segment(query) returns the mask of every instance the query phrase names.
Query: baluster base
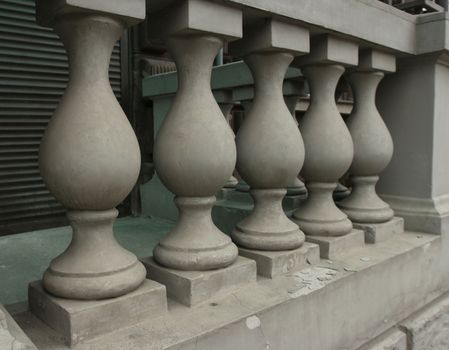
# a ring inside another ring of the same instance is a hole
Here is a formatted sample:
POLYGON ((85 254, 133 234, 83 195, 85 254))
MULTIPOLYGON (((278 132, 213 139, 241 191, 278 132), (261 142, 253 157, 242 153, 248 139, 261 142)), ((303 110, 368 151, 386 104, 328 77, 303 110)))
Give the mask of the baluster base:
POLYGON ((211 197, 176 197, 174 201, 180 212, 179 219, 176 225, 159 243, 154 249, 153 253, 155 261, 161 265, 171 269, 193 271, 201 271, 224 268, 232 264, 236 259, 238 254, 238 250, 231 238, 219 230, 212 221, 211 214, 211 209, 217 199, 213 196, 211 197))
POLYGON ((394 213, 390 206, 378 196, 375 190, 375 186, 379 178, 378 176, 352 176, 350 178, 353 188, 350 196, 338 203, 338 205, 354 223, 366 223, 366 224, 387 222, 393 218, 394 213))
POLYGON ((256 261, 257 267, 257 274, 269 278, 273 278, 277 276, 301 270, 311 265, 319 263, 320 259, 320 251, 318 245, 310 243, 305 243, 300 247, 294 250, 280 251, 270 251, 252 250, 243 248, 239 248, 239 255, 256 261))
POLYGON ((291 186, 287 187, 287 196, 299 196, 302 198, 306 198, 307 196, 307 190, 304 184, 299 178, 295 178, 294 182, 291 186))
POLYGON ((331 236, 342 236, 349 233, 352 228, 352 224, 345 213, 338 209, 333 200, 332 196, 337 183, 311 182, 306 184, 309 192, 307 200, 300 205, 293 215, 292 220, 303 230, 306 235, 331 236))
POLYGON ((351 191, 345 186, 339 182, 338 181, 337 186, 333 193, 333 200, 337 202, 342 200, 346 198, 350 195, 351 191))
POLYGON ((228 180, 224 186, 224 188, 235 188, 237 186, 238 182, 237 178, 236 178, 233 176, 231 176, 228 180))
POLYGON ((354 223, 354 228, 362 230, 365 232, 365 242, 372 244, 381 242, 390 239, 394 234, 403 233, 404 231, 404 219, 400 217, 393 217, 392 219, 386 222, 381 223, 365 224, 354 223))
POLYGON ((142 259, 142 260, 148 272, 148 277, 159 282, 166 286, 168 295, 183 304, 189 306, 193 306, 208 301, 212 298, 222 297, 235 291, 251 283, 256 281, 256 262, 239 256, 235 262, 229 266, 219 269, 207 271, 184 271, 167 268, 160 265, 151 257, 142 259))
POLYGON ((115 239, 112 228, 113 223, 119 212, 115 209, 103 211, 70 211, 66 214, 73 229, 73 238, 68 248, 60 255, 53 260, 43 277, 43 287, 50 293, 61 298, 87 300, 95 300, 116 297, 126 294, 138 288, 145 279, 145 269, 134 254, 121 247, 115 239))
POLYGON ((305 240, 304 234, 295 223, 288 218, 282 208, 282 201, 286 193, 285 189, 258 189, 250 191, 255 203, 253 211, 241 222, 236 227, 231 235, 235 243, 239 246, 244 248, 260 250, 277 251, 296 249, 300 247, 305 240))
POLYGON ((67 345, 72 346, 80 342, 121 328, 128 327, 139 322, 151 319, 164 314, 167 310, 167 300, 165 287, 157 282, 146 279, 135 291, 119 297, 102 300, 71 300, 59 298, 49 294, 44 289, 40 280, 29 284, 28 294, 29 306, 31 312, 61 336, 67 345))
POLYGON ((365 234, 363 230, 356 229, 352 229, 349 233, 343 236, 306 236, 306 241, 310 243, 318 244, 320 248, 320 254, 321 258, 326 259, 334 259, 343 253, 355 248, 362 247, 365 243, 365 234))

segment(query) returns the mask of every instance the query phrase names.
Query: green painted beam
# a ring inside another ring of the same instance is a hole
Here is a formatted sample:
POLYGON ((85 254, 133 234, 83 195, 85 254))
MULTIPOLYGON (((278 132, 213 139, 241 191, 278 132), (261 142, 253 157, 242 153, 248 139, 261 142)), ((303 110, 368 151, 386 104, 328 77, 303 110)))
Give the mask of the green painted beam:
MULTIPOLYGON (((213 67, 212 72, 211 84, 212 90, 217 90, 232 89, 245 86, 253 85, 253 79, 250 71, 246 64, 242 61, 238 61, 229 64, 213 67)), ((142 80, 142 95, 144 99, 150 99, 167 95, 175 94, 178 86, 176 72, 169 72, 171 73, 166 73, 147 77, 142 80)), ((301 78, 302 74, 300 68, 289 67, 285 79, 290 79, 301 78)))

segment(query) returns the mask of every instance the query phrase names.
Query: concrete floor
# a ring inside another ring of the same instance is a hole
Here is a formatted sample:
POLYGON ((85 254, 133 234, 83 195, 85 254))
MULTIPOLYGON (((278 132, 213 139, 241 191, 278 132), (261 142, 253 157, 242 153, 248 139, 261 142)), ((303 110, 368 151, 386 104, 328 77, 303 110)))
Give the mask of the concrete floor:
MULTIPOLYGON (((0 237, 0 304, 6 305, 21 302, 27 300, 28 282, 40 279, 51 260, 65 249, 71 240, 71 227, 56 228, 29 232, 15 235, 0 237)), ((114 230, 117 240, 125 247, 139 257, 151 256, 153 248, 164 234, 173 226, 172 222, 160 219, 145 217, 125 217, 117 220, 114 226, 114 230)))

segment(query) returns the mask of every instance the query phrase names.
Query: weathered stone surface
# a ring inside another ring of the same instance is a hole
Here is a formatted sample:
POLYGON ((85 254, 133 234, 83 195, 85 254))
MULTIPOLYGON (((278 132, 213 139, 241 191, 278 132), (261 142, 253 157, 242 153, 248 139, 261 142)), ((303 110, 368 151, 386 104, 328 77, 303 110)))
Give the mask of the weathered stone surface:
MULTIPOLYGON (((315 266, 272 279, 260 278, 258 282, 207 303, 188 308, 173 302, 167 315, 157 319, 151 318, 135 326, 122 329, 77 345, 71 350, 121 350, 125 349, 154 350, 251 350, 255 349, 284 350, 349 350, 356 349, 395 326, 412 312, 420 309, 443 291, 449 290, 449 257, 447 246, 439 236, 409 233, 395 234, 391 240, 374 245, 366 245, 340 257, 332 262, 320 261, 327 266, 315 266)), ((54 335, 49 334, 49 329, 30 314, 14 315, 18 323, 29 335, 40 350, 67 350, 54 335)))
POLYGON ((289 23, 284 22, 274 19, 265 20, 265 23, 258 23, 244 33, 244 38, 231 44, 231 50, 235 55, 244 56, 251 52, 260 51, 289 51, 298 54, 303 54, 309 52, 310 46, 309 29, 289 23))
POLYGON ((34 345, 25 334, 22 330, 12 318, 4 307, 0 303, 0 350, 35 350, 37 349, 34 345))
POLYGON ((401 331, 397 329, 392 330, 383 334, 368 344, 360 348, 359 350, 407 350, 407 341, 406 334, 401 331))
POLYGON ((52 21, 58 16, 74 13, 96 13, 120 16, 122 20, 132 24, 142 21, 145 17, 145 1, 139 0, 128 0, 126 3, 120 0, 110 0, 106 2, 99 0, 91 0, 87 1, 83 0, 46 0, 37 2, 37 21, 42 25, 51 25, 52 21))
POLYGON ((240 257, 231 265, 225 268, 207 271, 185 271, 166 268, 159 265, 151 257, 142 259, 143 263, 147 269, 147 276, 165 285, 169 296, 188 306, 192 306, 230 293, 252 282, 256 281, 256 263, 252 260, 240 257))
POLYGON ((157 9, 162 11, 149 15, 148 24, 148 35, 151 37, 167 37, 173 35, 197 33, 209 34, 222 36, 229 40, 233 40, 242 37, 242 10, 222 3, 199 0, 185 0, 187 1, 178 2, 171 6, 167 0, 157 9))
POLYGON ((353 229, 351 232, 343 236, 332 237, 330 236, 306 236, 306 241, 312 243, 318 244, 320 247, 320 252, 321 258, 330 259, 334 259, 338 255, 342 253, 346 252, 351 249, 363 246, 365 241, 364 231, 356 229, 353 229))
POLYGON ((252 250, 241 248, 239 248, 239 253, 240 255, 256 261, 257 267, 257 273, 262 276, 272 278, 276 276, 294 271, 300 270, 308 266, 319 262, 320 258, 319 246, 311 243, 304 243, 300 248, 292 250, 280 251, 268 251, 252 250))
POLYGON ((400 328, 407 334, 408 346, 408 350, 445 350, 449 349, 449 295, 446 295, 446 297, 416 313, 400 324, 400 328))
POLYGON ((404 232, 404 219, 400 217, 394 217, 389 221, 384 223, 374 224, 365 224, 353 223, 353 228, 363 230, 365 233, 365 243, 377 243, 388 239, 395 234, 404 232))
POLYGON ((348 65, 350 66, 358 64, 358 45, 354 42, 350 41, 326 34, 324 35, 314 37, 311 41, 310 54, 305 56, 301 56, 295 59, 294 65, 299 65, 301 66, 320 63, 325 64, 335 64, 348 65))
POLYGON ((67 344, 72 345, 96 336, 128 326, 135 324, 144 320, 164 314, 167 309, 167 303, 165 287, 155 281, 145 280, 143 284, 135 291, 120 297, 95 301, 86 301, 57 298, 45 292, 40 281, 29 283, 29 307, 31 312, 62 336, 67 344))
POLYGON ((359 62, 358 66, 355 70, 364 71, 371 71, 392 72, 396 72, 396 58, 394 55, 381 51, 374 49, 366 49, 360 51, 359 56, 359 62))

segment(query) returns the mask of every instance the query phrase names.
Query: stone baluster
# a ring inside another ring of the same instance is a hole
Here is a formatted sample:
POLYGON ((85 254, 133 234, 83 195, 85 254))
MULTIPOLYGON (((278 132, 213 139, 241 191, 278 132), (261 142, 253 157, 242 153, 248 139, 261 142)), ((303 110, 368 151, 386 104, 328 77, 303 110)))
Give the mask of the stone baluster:
POLYGON ((244 39, 231 45, 232 52, 244 58, 252 73, 254 81, 254 100, 236 136, 237 150, 237 170, 250 187, 250 193, 254 200, 254 207, 251 213, 236 226, 231 236, 240 248, 240 254, 253 258, 258 262, 258 273, 271 277, 278 272, 261 267, 270 264, 263 264, 261 259, 270 259, 262 251, 286 251, 298 249, 304 242, 304 233, 285 214, 282 207, 282 201, 286 193, 285 188, 293 183, 301 168, 304 156, 304 148, 301 135, 285 103, 283 96, 283 83, 286 72, 294 56, 309 51, 309 37, 308 30, 272 19, 258 25, 254 30, 248 29, 244 34, 244 39))
POLYGON ((348 169, 353 159, 353 145, 351 136, 337 108, 335 100, 335 92, 337 84, 347 65, 355 65, 358 61, 358 48, 356 44, 327 35, 312 38, 311 54, 299 58, 295 61, 295 65, 301 66, 304 75, 307 79, 311 90, 311 104, 300 124, 300 129, 304 139, 305 149, 305 161, 301 174, 305 180, 309 196, 294 213, 293 219, 304 231, 308 236, 342 236, 348 234, 352 228, 352 223, 344 213, 338 209, 333 200, 332 195, 339 179, 348 169))
MULTIPOLYGON (((304 93, 304 88, 303 83, 297 82, 288 81, 284 83, 284 99, 289 110, 296 125, 299 126, 296 116, 296 108, 299 101, 300 96, 304 93)), ((307 195, 307 190, 303 182, 299 177, 295 177, 293 182, 287 189, 287 195, 300 196, 304 199, 307 195)))
MULTIPOLYGON (((234 107, 234 102, 232 98, 232 91, 214 91, 215 98, 221 110, 226 121, 230 126, 232 133, 233 131, 230 124, 232 107, 234 107)), ((233 189, 238 184, 238 180, 232 175, 228 180, 224 186, 224 188, 228 188, 233 189)))
POLYGON ((102 4, 99 11, 97 1, 88 2, 77 0, 66 2, 55 0, 38 0, 37 5, 37 18, 41 25, 53 27, 60 37, 67 52, 69 65, 69 84, 46 130, 40 146, 39 161, 40 171, 48 189, 67 209, 67 216, 73 231, 71 243, 63 253, 51 261, 49 268, 45 271, 42 282, 31 283, 29 289, 30 310, 64 337, 67 343, 74 344, 81 339, 137 322, 150 313, 162 311, 166 305, 165 288, 154 281, 145 280, 146 270, 136 256, 119 245, 114 236, 113 223, 119 212, 114 208, 130 193, 139 175, 141 157, 137 139, 132 128, 113 93, 109 81, 109 63, 113 47, 126 27, 143 20, 145 12, 145 0, 133 1, 125 10, 114 2, 102 4), (105 324, 104 315, 120 312, 119 317, 105 324), (85 323, 74 321, 73 316, 89 320, 85 323), (136 301, 136 293, 146 300, 136 301), (143 309, 137 313, 133 311, 138 305, 143 309), (94 301, 108 298, 104 303, 94 301))
MULTIPOLYGON (((178 80, 178 91, 156 137, 154 148, 155 169, 164 185, 176 196, 174 201, 180 213, 177 223, 161 240, 154 249, 152 258, 144 260, 150 277, 166 285, 168 293, 186 305, 192 305, 211 295, 210 291, 221 286, 229 290, 235 285, 255 279, 248 268, 249 274, 242 278, 239 269, 238 250, 231 238, 219 230, 212 221, 211 210, 216 200, 215 195, 229 179, 235 167, 236 153, 234 135, 213 96, 210 83, 213 62, 225 39, 236 39, 242 35, 242 14, 240 10, 210 1, 198 0, 188 0, 152 14, 149 19, 151 32, 160 34, 166 38, 169 50, 176 63, 178 80), (192 275, 191 271, 203 271, 200 276, 204 290, 196 287, 197 278, 192 275), (183 278, 187 282, 182 286, 178 285, 183 278), (208 15, 198 17, 199 13, 208 15), (213 279, 220 278, 220 282, 213 279)), ((247 258, 245 264, 253 264, 247 258)))
MULTIPOLYGON (((120 38, 128 20, 128 25, 142 20, 143 13, 131 13, 129 19, 118 18, 115 13, 98 12, 86 6, 65 5, 59 8, 56 1, 38 1, 38 18, 42 24, 54 27, 63 42, 68 54, 70 71, 70 81, 63 97, 49 124, 41 143, 39 161, 41 174, 49 190, 68 210, 68 218, 73 230, 73 239, 66 251, 52 261, 43 278, 43 284, 46 290, 59 297, 75 299, 100 299, 118 296, 136 289, 145 279, 145 269, 135 256, 116 243, 112 230, 112 225, 118 213, 115 208, 132 189, 138 177, 140 166, 140 153, 137 139, 110 86, 108 75, 109 62, 114 44, 120 38)), ((144 5, 136 6, 144 12, 144 5)))
POLYGON ((180 212, 180 217, 175 228, 166 235, 155 248, 154 257, 157 262, 166 267, 183 270, 207 270, 225 267, 233 263, 237 256, 237 249, 228 236, 218 230, 211 220, 211 209, 215 201, 215 194, 231 176, 236 159, 236 152, 233 135, 213 97, 210 87, 210 77, 213 60, 222 44, 222 39, 206 34, 193 36, 173 36, 168 41, 169 49, 177 65, 178 71, 178 92, 156 138, 154 149, 154 158, 156 170, 165 186, 176 195, 175 202, 180 212))
MULTIPOLYGON (((395 71, 395 56, 375 50, 370 49, 360 51, 359 66, 348 73, 347 78, 352 87, 355 101, 354 109, 346 121, 354 143, 354 159, 349 170, 352 193, 339 203, 340 207, 356 225, 356 227, 365 228, 363 224, 371 224, 370 243, 376 242, 380 238, 373 235, 379 231, 379 226, 372 225, 390 222, 394 215, 393 210, 377 195, 375 187, 381 173, 391 160, 393 152, 393 141, 385 124, 376 107, 375 99, 377 88, 385 73, 395 71)), ((392 225, 401 227, 402 219, 396 219, 392 225)), ((393 229, 390 223, 388 232, 392 233, 393 229)))

